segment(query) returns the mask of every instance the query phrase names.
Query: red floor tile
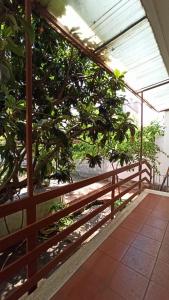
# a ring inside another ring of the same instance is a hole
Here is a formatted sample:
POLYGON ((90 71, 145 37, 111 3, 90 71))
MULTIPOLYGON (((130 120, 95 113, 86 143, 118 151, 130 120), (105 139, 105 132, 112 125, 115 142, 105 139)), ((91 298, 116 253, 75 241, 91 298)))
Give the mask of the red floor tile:
POLYGON ((148 289, 146 293, 145 299, 143 300, 169 300, 169 291, 161 286, 153 282, 150 282, 148 289))
MULTIPOLYGON (((96 294, 92 300, 125 300, 124 298, 119 295, 111 289, 107 287, 100 292, 101 293, 96 293, 96 294)), ((87 299, 89 300, 92 298, 87 299)))
POLYGON ((93 256, 86 261, 83 265, 82 268, 86 269, 89 273, 93 273, 93 274, 102 278, 103 282, 104 283, 106 284, 111 280, 112 276, 112 275, 117 268, 119 264, 119 262, 115 260, 108 255, 103 252, 100 251, 101 255, 102 256, 96 256, 98 257, 94 259, 94 258, 92 259, 93 256))
POLYGON ((169 245, 169 236, 168 235, 164 235, 164 237, 162 243, 163 244, 169 245))
POLYGON ((111 288, 126 300, 136 300, 143 299, 146 289, 148 285, 148 279, 132 270, 124 265, 120 265, 115 274, 112 280, 111 284, 111 288))
POLYGON ((133 212, 131 212, 128 218, 128 219, 132 219, 134 221, 138 222, 139 221, 143 223, 145 222, 148 217, 149 216, 145 213, 140 213, 137 211, 136 213, 135 209, 133 212))
POLYGON ((169 226, 168 224, 167 229, 164 236, 163 243, 168 244, 169 244, 169 226))
POLYGON ((94 265, 98 262, 102 255, 102 252, 97 249, 85 262, 82 266, 83 267, 85 267, 85 269, 89 269, 93 268, 94 265))
POLYGON ((109 238, 98 248, 102 251, 108 255, 109 255, 113 258, 119 261, 120 261, 126 252, 129 246, 126 244, 114 239, 110 238, 109 238))
POLYGON ((153 257, 139 250, 134 247, 130 247, 125 255, 122 260, 123 263, 132 269, 140 273, 146 277, 149 278, 152 272, 154 265, 155 261, 155 257, 153 257))
POLYGON ((147 209, 152 211, 156 206, 157 204, 149 200, 145 201, 144 199, 137 207, 143 209, 147 209))
POLYGON ((152 213, 151 215, 154 217, 156 217, 165 221, 169 221, 169 212, 165 211, 164 211, 160 209, 157 210, 157 207, 152 213))
POLYGON ((158 258, 162 261, 167 263, 168 265, 169 263, 169 244, 165 244, 166 243, 162 244, 162 245, 159 252, 158 258))
POLYGON ((128 217, 128 218, 121 223, 121 227, 123 227, 129 230, 133 231, 137 233, 140 232, 140 231, 142 228, 144 224, 142 221, 137 221, 132 219, 128 217))
POLYGON ((152 209, 147 208, 147 205, 143 207, 139 206, 137 206, 134 210, 134 212, 139 214, 140 216, 140 214, 145 216, 145 217, 150 215, 152 213, 152 209))
POLYGON ((56 294, 56 295, 51 298, 50 300, 67 300, 69 297, 73 292, 73 290, 76 290, 76 287, 79 285, 81 281, 83 282, 85 278, 87 273, 83 270, 81 269, 75 273, 63 286, 56 294))
POLYGON ((110 238, 116 239, 127 244, 131 244, 136 237, 136 233, 135 233, 132 231, 122 227, 123 226, 119 226, 110 236, 110 238))
POLYGON ((93 273, 84 273, 86 272, 79 274, 76 278, 72 277, 61 289, 51 300, 86 300, 93 299, 97 293, 100 293, 105 287, 103 282, 102 279, 97 276, 92 274, 93 273))
POLYGON ((153 272, 151 279, 151 280, 160 285, 169 290, 169 264, 167 264, 158 259, 154 269, 153 272))
POLYGON ((164 236, 164 232, 166 231, 153 227, 148 225, 144 225, 140 231, 140 234, 144 235, 148 237, 158 241, 161 242, 164 236))
POLYGON ((159 249, 161 245, 161 243, 160 242, 147 237, 140 234, 139 233, 134 241, 133 240, 132 246, 133 246, 138 249, 148 254, 153 256, 157 256, 159 249))
POLYGON ((157 229, 165 230, 168 224, 168 221, 157 218, 158 217, 148 216, 150 217, 146 220, 146 224, 151 226, 154 227, 159 228, 157 229))

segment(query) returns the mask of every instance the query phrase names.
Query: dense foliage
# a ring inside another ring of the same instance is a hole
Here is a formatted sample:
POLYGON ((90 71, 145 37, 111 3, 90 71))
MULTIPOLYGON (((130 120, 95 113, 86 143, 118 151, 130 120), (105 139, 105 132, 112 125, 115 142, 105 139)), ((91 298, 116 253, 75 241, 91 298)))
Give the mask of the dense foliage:
MULTIPOLYGON (((140 128, 138 127, 135 131, 134 138, 126 135, 121 143, 117 143, 114 138, 114 136, 110 136, 110 137, 106 142, 104 148, 100 147, 99 139, 94 145, 91 141, 83 141, 75 145, 74 146, 74 159, 83 161, 84 159, 88 159, 91 155, 100 159, 100 163, 103 159, 107 159, 113 163, 116 162, 121 166, 125 163, 129 163, 134 161, 138 161, 140 158, 140 128)), ((154 169, 158 172, 158 164, 159 166, 158 157, 159 153, 162 151, 158 145, 156 140, 159 136, 163 136, 164 132, 164 128, 157 122, 155 121, 146 126, 143 129, 143 158, 150 162, 154 169)), ((163 152, 164 156, 167 154, 163 152)), ((93 168, 95 165, 93 163, 93 168)))
MULTIPOLYGON (((111 75, 106 72, 62 38, 59 34, 52 30, 46 22, 34 14, 31 27, 24 20, 22 1, 7 1, 0 1, 1 20, 0 37, 1 78, 0 83, 0 152, 1 160, 0 165, 1 203, 12 197, 16 190, 26 186, 26 168, 25 129, 26 125, 25 114, 25 59, 24 32, 28 32, 33 44, 33 159, 34 183, 39 186, 46 179, 56 178, 60 181, 69 181, 74 164, 72 155, 73 145, 85 141, 98 145, 100 149, 104 149, 105 145, 113 138, 116 144, 122 142, 127 135, 134 135, 135 127, 129 115, 123 112, 123 106, 125 99, 120 93, 124 88, 124 75, 116 71, 111 75)), ((89 166, 100 163, 100 157, 89 155, 89 166)))

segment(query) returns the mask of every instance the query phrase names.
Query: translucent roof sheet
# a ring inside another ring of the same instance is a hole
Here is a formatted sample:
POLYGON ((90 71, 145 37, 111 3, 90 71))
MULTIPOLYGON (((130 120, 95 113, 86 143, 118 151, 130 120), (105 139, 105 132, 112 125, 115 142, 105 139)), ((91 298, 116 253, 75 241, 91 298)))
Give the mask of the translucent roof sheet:
MULTIPOLYGON (((106 63, 113 68, 118 68, 122 71, 126 71, 126 79, 127 83, 137 90, 159 82, 168 78, 168 74, 161 56, 153 33, 140 0, 61 0, 63 1, 48 0, 48 9, 59 21, 63 25, 78 39, 80 39, 86 46, 100 55, 104 55, 106 63), (97 47, 103 46, 102 49, 97 47), (97 53, 97 48, 100 49, 97 53)), ((169 103, 168 99, 169 91, 169 85, 162 88, 157 88, 151 91, 145 93, 145 98, 154 106, 158 109, 169 108, 169 103)), ((47 0, 39 0, 43 2, 47 0)))
POLYGON ((109 52, 113 57, 122 61, 127 72, 136 79, 135 86, 138 90, 142 87, 147 86, 160 81, 168 78, 168 75, 162 59, 153 34, 150 26, 148 20, 143 20, 143 21, 109 44, 109 52))
POLYGON ((164 85, 157 88, 144 92, 144 97, 147 99, 151 99, 151 103, 160 110, 164 110, 169 108, 169 85, 164 85))
POLYGON ((137 0, 127 1, 129 0, 120 0, 122 1, 117 0, 111 1, 113 0, 87 0, 83 1, 69 0, 66 2, 73 7, 75 11, 79 13, 79 14, 83 19, 101 40, 103 42, 104 42, 117 35, 123 30, 141 18, 145 15, 145 13, 139 1, 137 0))

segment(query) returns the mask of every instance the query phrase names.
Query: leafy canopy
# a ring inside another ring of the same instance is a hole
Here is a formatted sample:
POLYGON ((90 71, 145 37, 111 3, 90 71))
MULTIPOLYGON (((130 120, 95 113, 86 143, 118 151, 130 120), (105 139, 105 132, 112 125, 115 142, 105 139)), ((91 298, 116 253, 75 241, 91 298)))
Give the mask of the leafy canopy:
MULTIPOLYGON (((82 160, 86 159, 90 161, 90 166, 94 168, 96 164, 100 166, 103 159, 108 159, 111 163, 118 162, 122 167, 126 162, 126 164, 134 161, 138 161, 140 158, 140 139, 141 133, 140 128, 136 128, 134 138, 126 134, 124 139, 119 144, 115 139, 115 135, 109 135, 109 139, 106 140, 104 147, 100 147, 100 141, 98 138, 97 143, 92 143, 92 141, 88 139, 79 143, 74 145, 74 149, 73 156, 74 154, 74 159, 78 160, 82 160), (96 159, 91 160, 91 157, 93 157, 96 159)), ((164 129, 158 122, 154 121, 147 126, 143 127, 143 158, 150 162, 154 169, 158 172, 158 166, 159 164, 158 159, 158 155, 160 152, 166 155, 160 148, 156 142, 157 137, 164 135, 164 129)))
MULTIPOLYGON (((124 95, 119 92, 124 90, 124 75, 117 71, 113 74, 109 74, 72 46, 50 27, 45 21, 34 13, 32 20, 32 27, 24 21, 22 1, 0 1, 1 20, 0 37, 1 76, 0 81, 0 154, 1 158, 0 167, 0 181, 1 185, 0 192, 1 202, 11 199, 18 189, 26 186, 26 147, 25 134, 26 130, 25 101, 25 54, 24 33, 28 32, 33 44, 33 131, 33 180, 35 185, 40 185, 47 179, 55 178, 61 181, 71 181, 71 172, 74 166, 73 155, 73 149, 81 140, 98 145, 103 151, 112 137, 116 144, 120 143, 129 135, 134 135, 135 127, 130 116, 123 111, 123 105, 125 101, 124 95)), ((90 152, 89 165, 92 166, 93 157, 90 152)), ((97 164, 101 158, 95 157, 97 164)))

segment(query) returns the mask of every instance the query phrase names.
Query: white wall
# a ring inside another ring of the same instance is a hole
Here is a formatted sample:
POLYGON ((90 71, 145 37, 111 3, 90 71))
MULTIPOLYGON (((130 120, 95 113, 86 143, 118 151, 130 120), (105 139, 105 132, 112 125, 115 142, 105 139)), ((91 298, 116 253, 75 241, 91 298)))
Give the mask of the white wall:
MULTIPOLYGON (((165 112, 164 117, 164 123, 165 129, 164 136, 157 139, 157 143, 161 150, 165 152, 168 156, 169 154, 169 112, 165 112)), ((167 170, 169 166, 169 158, 165 155, 162 153, 160 153, 158 157, 158 159, 160 163, 159 170, 161 175, 165 175, 167 170)))
MULTIPOLYGON (((76 170, 79 176, 83 178, 83 177, 85 178, 92 177, 97 175, 102 174, 106 172, 111 171, 113 170, 112 166, 110 162, 106 160, 104 160, 102 164, 101 168, 97 166, 94 168, 90 168, 87 161, 83 161, 82 163, 77 163, 77 167, 76 170)), ((124 179, 129 176, 133 175, 134 173, 138 172, 138 167, 135 168, 127 172, 120 173, 118 176, 119 179, 124 179)), ((136 177, 132 180, 137 181, 140 178, 136 177)), ((114 163, 114 168, 116 168, 116 163, 114 163)), ((118 165, 117 168, 119 168, 122 166, 118 165)), ((108 179, 111 180, 111 178, 108 179)))

